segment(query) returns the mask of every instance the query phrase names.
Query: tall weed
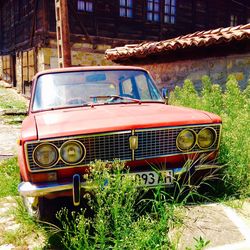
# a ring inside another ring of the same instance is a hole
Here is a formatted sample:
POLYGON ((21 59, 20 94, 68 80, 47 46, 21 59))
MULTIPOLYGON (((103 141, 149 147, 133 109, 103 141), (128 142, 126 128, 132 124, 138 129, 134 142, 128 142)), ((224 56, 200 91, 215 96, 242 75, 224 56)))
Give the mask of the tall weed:
POLYGON ((226 83, 226 91, 223 93, 220 86, 212 83, 208 76, 204 76, 202 79, 202 89, 201 93, 195 92, 191 82, 188 79, 188 88, 183 85, 183 88, 177 87, 170 96, 170 103, 174 105, 178 105, 201 109, 218 114, 222 117, 223 123, 222 137, 220 150, 219 161, 222 164, 227 166, 224 169, 224 176, 227 192, 242 195, 250 195, 250 127, 249 123, 250 119, 250 83, 244 91, 240 90, 238 83, 234 75, 230 75, 226 83))
POLYGON ((173 217, 173 207, 167 203, 160 191, 151 201, 146 204, 149 208, 145 209, 143 214, 138 208, 140 197, 146 190, 140 187, 140 182, 131 174, 123 175, 122 173, 124 166, 122 162, 115 162, 109 167, 104 162, 96 162, 92 167, 88 183, 90 186, 95 187, 94 192, 94 196, 90 195, 88 204, 94 215, 88 217, 86 209, 79 213, 73 213, 71 219, 66 210, 61 210, 57 216, 62 225, 62 241, 66 249, 170 249, 170 242, 167 234, 169 229, 169 224, 173 217))

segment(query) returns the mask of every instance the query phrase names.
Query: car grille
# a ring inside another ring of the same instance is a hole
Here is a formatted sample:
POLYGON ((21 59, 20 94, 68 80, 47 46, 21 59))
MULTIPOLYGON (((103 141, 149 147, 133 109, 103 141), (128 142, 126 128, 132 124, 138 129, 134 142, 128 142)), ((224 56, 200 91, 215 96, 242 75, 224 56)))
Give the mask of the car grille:
MULTIPOLYGON (((86 156, 77 166, 87 165, 96 160, 111 161, 115 159, 126 161, 132 160, 132 151, 129 144, 129 137, 133 134, 138 137, 138 148, 134 153, 134 159, 137 160, 146 159, 179 154, 185 154, 185 152, 181 152, 176 146, 176 139, 181 130, 188 127, 166 127, 162 128, 144 129, 132 131, 123 131, 111 133, 89 135, 73 137, 68 137, 45 140, 53 144, 58 148, 66 141, 70 139, 78 140, 86 147, 86 156)), ((37 145, 45 141, 40 141, 38 142, 30 142, 26 144, 27 156, 29 167, 32 172, 48 171, 48 169, 40 168, 33 160, 32 154, 37 145)), ((202 150, 196 145, 192 150, 192 152, 205 152, 212 151, 218 148, 221 125, 205 125, 216 129, 217 137, 215 144, 210 148, 206 150, 202 150)), ((73 167, 66 164, 61 160, 59 160, 56 165, 49 169, 50 170, 73 167)), ((187 126, 197 133, 205 126, 198 125, 200 126, 187 126)))
MULTIPOLYGON (((135 152, 135 159, 139 160, 142 159, 154 158, 157 157, 170 155, 181 154, 183 153, 176 146, 176 139, 178 135, 184 127, 180 128, 169 128, 149 130, 142 130, 135 133, 138 137, 138 143, 139 147, 135 152)), ((218 147, 220 131, 220 125, 216 126, 210 126, 216 130, 217 136, 216 142, 214 144, 209 150, 210 151, 214 150, 218 147)), ((192 128, 197 134, 204 127, 193 127, 192 128)), ((192 150, 192 152, 199 152, 202 150, 196 145, 192 150)))

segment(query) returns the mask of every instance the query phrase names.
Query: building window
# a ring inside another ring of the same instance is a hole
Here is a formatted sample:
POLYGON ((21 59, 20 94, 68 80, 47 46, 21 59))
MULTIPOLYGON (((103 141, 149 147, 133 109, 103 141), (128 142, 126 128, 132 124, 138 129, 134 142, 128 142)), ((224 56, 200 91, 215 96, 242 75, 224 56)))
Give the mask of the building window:
POLYGON ((168 23, 173 24, 175 23, 176 7, 176 0, 164 0, 164 23, 168 23))
POLYGON ((78 4, 77 7, 78 11, 93 12, 93 2, 91 1, 82 0, 78 0, 78 4))
POLYGON ((120 15, 121 17, 125 17, 132 18, 133 16, 133 1, 131 0, 120 0, 120 15))
POLYGON ((160 20, 160 0, 147 0, 147 20, 150 21, 159 22, 160 20))
POLYGON ((230 26, 236 26, 238 23, 238 17, 237 16, 232 14, 230 17, 230 26))

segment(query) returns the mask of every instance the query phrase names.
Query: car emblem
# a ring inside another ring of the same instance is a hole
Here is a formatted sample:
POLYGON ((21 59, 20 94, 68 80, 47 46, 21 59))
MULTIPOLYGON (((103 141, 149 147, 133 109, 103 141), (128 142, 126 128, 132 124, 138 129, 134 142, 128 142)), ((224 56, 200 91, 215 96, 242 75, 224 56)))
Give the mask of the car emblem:
POLYGON ((138 149, 138 136, 133 136, 135 135, 129 137, 130 148, 131 150, 135 150, 138 149))

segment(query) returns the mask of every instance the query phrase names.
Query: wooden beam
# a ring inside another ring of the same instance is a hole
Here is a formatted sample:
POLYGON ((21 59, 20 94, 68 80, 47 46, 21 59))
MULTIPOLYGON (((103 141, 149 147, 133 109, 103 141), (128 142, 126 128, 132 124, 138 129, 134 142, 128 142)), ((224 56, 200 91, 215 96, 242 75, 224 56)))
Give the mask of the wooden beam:
POLYGON ((44 32, 43 37, 49 30, 49 13, 50 15, 49 2, 47 0, 43 0, 42 5, 43 6, 42 9, 43 25, 43 34, 44 32))
POLYGON ((31 48, 33 44, 33 40, 35 32, 36 21, 37 13, 38 5, 38 1, 36 0, 34 1, 33 10, 32 25, 30 36, 30 46, 31 48))
POLYGON ((68 5, 67 0, 55 0, 55 5, 56 25, 57 40, 58 56, 58 65, 60 68, 65 67, 70 67, 71 65, 71 58, 70 37, 70 33, 68 17, 68 5))

